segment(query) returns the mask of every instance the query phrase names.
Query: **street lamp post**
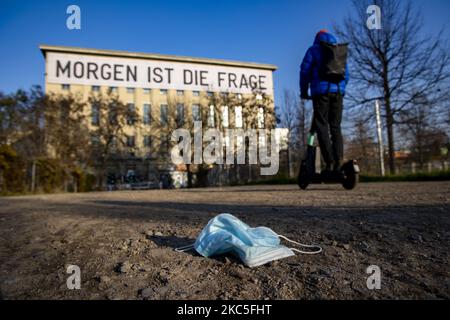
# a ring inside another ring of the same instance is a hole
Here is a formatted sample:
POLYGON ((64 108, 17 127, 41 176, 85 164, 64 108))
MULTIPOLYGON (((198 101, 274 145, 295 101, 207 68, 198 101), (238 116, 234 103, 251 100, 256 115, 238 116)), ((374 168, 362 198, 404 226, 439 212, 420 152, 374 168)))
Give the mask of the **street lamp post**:
POLYGON ((377 126, 378 147, 379 154, 380 172, 381 176, 385 176, 384 158, 383 143, 382 137, 381 118, 380 113, 379 100, 376 100, 375 103, 376 122, 377 126))

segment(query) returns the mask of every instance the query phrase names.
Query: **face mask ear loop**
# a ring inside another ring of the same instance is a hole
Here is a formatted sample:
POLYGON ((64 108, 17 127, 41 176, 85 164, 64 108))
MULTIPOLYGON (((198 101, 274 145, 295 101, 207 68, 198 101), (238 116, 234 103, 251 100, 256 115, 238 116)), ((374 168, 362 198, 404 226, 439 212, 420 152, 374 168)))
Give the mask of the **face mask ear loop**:
POLYGON ((194 249, 194 244, 190 244, 192 245, 188 245, 183 247, 175 248, 174 250, 177 252, 184 252, 189 251, 194 249))
POLYGON ((302 247, 309 248, 315 248, 318 250, 314 251, 304 251, 294 248, 289 248, 292 250, 299 253, 304 254, 311 254, 309 255, 317 254, 322 252, 322 248, 320 246, 314 245, 309 245, 300 243, 292 240, 282 235, 278 235, 278 237, 302 247))

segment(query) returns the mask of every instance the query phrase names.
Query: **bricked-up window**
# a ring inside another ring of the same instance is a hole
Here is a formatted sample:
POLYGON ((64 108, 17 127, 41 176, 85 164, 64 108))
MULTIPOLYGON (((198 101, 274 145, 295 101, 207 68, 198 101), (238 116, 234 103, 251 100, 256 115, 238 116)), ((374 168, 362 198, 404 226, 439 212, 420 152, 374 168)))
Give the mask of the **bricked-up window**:
POLYGON ((257 124, 259 129, 263 129, 265 124, 264 119, 264 107, 260 106, 258 109, 257 120, 257 124))
POLYGON ((160 107, 160 121, 162 126, 167 126, 168 124, 168 105, 166 104, 161 104, 160 107))
POLYGON ((196 121, 201 121, 201 112, 200 105, 196 104, 193 104, 192 107, 192 112, 193 120, 196 121))
POLYGON ((95 126, 98 126, 100 121, 100 116, 99 111, 100 113, 100 108, 98 103, 93 103, 91 106, 91 124, 95 126))
POLYGON ((128 103, 127 106, 128 107, 127 122, 128 125, 134 125, 135 123, 135 105, 132 103, 128 103))
POLYGON ((143 107, 143 121, 144 125, 149 125, 151 122, 151 105, 149 104, 144 104, 143 107))
POLYGON ((184 105, 182 104, 178 104, 176 108, 176 117, 177 125, 178 127, 182 127, 184 124, 184 105))
POLYGON ((149 135, 144 135, 143 139, 143 143, 144 147, 148 147, 147 148, 151 147, 151 136, 149 135))
POLYGON ((127 135, 126 138, 126 146, 131 148, 134 147, 135 147, 135 136, 131 136, 127 135))
POLYGON ((62 89, 63 90, 70 90, 70 85, 68 84, 63 84, 61 85, 62 89))
POLYGON ((242 108, 242 106, 236 106, 235 109, 235 127, 238 128, 242 128, 243 126, 242 108))
POLYGON ((92 92, 99 92, 100 90, 100 86, 92 86, 91 88, 92 92))

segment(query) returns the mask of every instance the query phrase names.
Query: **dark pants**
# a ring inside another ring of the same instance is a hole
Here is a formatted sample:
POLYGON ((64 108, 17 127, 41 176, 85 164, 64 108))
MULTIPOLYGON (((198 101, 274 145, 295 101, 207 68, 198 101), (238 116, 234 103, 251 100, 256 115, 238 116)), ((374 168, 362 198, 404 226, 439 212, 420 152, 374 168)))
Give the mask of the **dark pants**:
POLYGON ((317 134, 322 155, 326 164, 339 163, 343 157, 343 140, 341 130, 341 124, 343 108, 343 95, 331 93, 326 95, 321 95, 313 97, 314 117, 313 129, 317 134))

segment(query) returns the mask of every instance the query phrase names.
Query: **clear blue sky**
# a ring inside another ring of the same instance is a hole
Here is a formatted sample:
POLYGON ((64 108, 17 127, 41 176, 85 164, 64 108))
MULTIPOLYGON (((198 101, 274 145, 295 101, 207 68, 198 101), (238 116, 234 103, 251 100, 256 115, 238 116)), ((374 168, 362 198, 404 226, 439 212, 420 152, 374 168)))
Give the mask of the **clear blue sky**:
MULTIPOLYGON (((283 88, 298 90, 298 68, 305 51, 312 42, 316 32, 323 28, 331 28, 332 22, 340 22, 352 9, 349 0, 270 0, 219 0, 111 1, 33 1, 29 0, 19 1, 0 0, 0 91, 9 93, 20 88, 28 89, 33 84, 44 84, 44 60, 38 48, 39 44, 78 46, 92 48, 194 56, 269 63, 277 65, 279 69, 275 74, 275 94, 277 104, 283 88), (66 9, 71 3, 81 6, 82 20, 82 29, 70 31, 66 27, 66 9)), ((438 32, 442 26, 447 25, 445 38, 450 39, 450 0, 413 0, 422 10, 427 33, 438 32)))

